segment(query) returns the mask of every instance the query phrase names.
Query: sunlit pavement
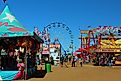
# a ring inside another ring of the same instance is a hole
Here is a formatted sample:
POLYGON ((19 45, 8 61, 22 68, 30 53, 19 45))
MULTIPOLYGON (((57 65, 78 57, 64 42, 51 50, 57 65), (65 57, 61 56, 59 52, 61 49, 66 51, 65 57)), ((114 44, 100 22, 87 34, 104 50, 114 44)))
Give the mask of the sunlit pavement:
MULTIPOLYGON (((121 73, 121 66, 104 67, 98 66, 87 65, 83 65, 83 67, 78 66, 76 67, 71 67, 71 65, 69 65, 69 68, 57 66, 52 66, 52 72, 46 74, 44 78, 32 78, 27 81, 120 81, 121 73)), ((44 70, 44 65, 43 68, 44 70)))

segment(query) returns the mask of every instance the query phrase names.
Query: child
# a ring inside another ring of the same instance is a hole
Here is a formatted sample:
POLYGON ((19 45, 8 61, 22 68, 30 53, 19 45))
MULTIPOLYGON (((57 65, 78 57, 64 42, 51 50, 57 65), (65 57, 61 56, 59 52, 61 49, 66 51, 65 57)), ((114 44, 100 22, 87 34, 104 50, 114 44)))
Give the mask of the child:
POLYGON ((19 72, 18 73, 14 79, 15 80, 22 79, 24 76, 24 72, 25 66, 21 59, 20 58, 17 65, 19 72))

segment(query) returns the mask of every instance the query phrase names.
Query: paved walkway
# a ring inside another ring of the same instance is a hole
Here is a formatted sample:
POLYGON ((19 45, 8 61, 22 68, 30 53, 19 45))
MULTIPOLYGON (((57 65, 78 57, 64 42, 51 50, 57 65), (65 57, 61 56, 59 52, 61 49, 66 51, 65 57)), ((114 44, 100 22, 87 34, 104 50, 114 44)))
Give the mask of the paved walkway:
POLYGON ((75 67, 70 67, 69 65, 69 68, 63 67, 58 67, 52 66, 52 72, 46 74, 44 78, 32 78, 28 80, 31 81, 120 81, 121 73, 121 67, 119 66, 115 67, 117 66, 113 67, 97 67, 89 65, 85 65, 82 67, 79 66, 75 67))

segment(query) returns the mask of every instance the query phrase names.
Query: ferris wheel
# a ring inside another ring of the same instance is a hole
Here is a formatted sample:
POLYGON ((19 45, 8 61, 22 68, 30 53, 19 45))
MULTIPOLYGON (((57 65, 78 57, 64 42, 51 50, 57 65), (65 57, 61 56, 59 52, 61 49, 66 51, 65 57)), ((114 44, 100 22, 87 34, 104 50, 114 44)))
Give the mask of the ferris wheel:
POLYGON ((58 39, 58 40, 61 45, 63 49, 63 50, 67 50, 72 47, 73 47, 73 36, 72 32, 68 26, 62 23, 58 22, 53 22, 55 23, 50 23, 49 25, 45 26, 43 31, 46 32, 48 31, 49 33, 48 34, 45 42, 49 42, 54 43, 54 41, 58 39))

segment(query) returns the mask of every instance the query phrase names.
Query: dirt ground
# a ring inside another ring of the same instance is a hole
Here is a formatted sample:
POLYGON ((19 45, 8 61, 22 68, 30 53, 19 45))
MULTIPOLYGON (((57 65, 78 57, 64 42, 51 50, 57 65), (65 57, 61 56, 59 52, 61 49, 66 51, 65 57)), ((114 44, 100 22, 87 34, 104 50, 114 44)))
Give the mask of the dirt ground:
POLYGON ((64 67, 60 67, 52 66, 52 72, 48 73, 46 73, 46 76, 45 74, 44 78, 32 78, 26 81, 120 81, 121 77, 121 67, 117 66, 118 67, 114 66, 116 67, 98 67, 89 65, 85 65, 82 67, 79 66, 75 67, 70 67, 69 65, 69 68, 64 67))

